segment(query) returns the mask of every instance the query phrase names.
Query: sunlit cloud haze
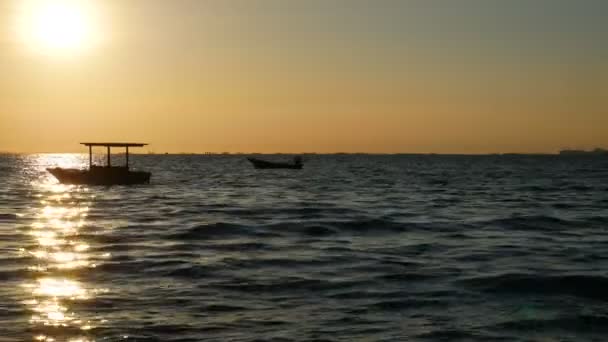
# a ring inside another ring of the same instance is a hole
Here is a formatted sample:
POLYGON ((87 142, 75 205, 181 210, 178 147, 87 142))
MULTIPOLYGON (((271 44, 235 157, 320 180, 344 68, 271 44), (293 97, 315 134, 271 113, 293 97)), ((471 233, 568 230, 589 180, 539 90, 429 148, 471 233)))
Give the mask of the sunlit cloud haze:
POLYGON ((112 140, 149 142, 154 152, 425 152, 444 153, 554 152, 562 148, 608 147, 608 2, 600 0, 500 0, 382 0, 374 1, 352 0, 241 0, 182 0, 16 1, 0 1, 0 150, 22 152, 47 151, 79 151, 79 141, 112 140), (48 11, 32 15, 49 3, 62 4, 48 11), (64 28, 52 24, 63 17, 64 28), (50 36, 46 33, 44 24, 54 28, 50 36))

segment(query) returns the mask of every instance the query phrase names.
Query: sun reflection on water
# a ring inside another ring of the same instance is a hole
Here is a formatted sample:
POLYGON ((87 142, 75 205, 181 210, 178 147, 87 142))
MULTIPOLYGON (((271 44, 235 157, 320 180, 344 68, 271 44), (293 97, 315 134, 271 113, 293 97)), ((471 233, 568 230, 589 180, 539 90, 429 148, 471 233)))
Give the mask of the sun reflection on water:
MULTIPOLYGON (((92 284, 84 280, 88 272, 95 267, 95 255, 90 254, 90 246, 81 232, 86 226, 88 213, 94 197, 86 187, 57 184, 54 179, 46 177, 32 183, 39 206, 33 214, 34 221, 31 225, 28 232, 34 243, 21 251, 33 260, 33 264, 28 268, 34 275, 34 280, 23 285, 30 298, 23 303, 32 311, 30 323, 35 331, 45 332, 34 336, 35 341, 56 341, 61 335, 61 341, 66 340, 66 331, 76 332, 71 340, 68 336, 67 341, 90 341, 82 336, 96 327, 96 322, 75 310, 74 303, 92 301, 97 294, 108 291, 97 288, 92 284)), ((38 155, 38 164, 42 169, 52 163, 59 165, 70 165, 78 163, 79 159, 67 154, 64 161, 58 155, 38 155)))

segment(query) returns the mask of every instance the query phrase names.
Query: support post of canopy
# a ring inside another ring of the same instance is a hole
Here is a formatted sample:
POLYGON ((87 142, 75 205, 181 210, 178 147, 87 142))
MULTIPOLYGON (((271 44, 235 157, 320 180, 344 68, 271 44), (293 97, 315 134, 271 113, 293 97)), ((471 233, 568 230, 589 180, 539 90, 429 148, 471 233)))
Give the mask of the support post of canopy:
POLYGON ((107 167, 111 167, 111 163, 110 150, 110 146, 107 146, 107 167))
POLYGON ((92 147, 93 146, 89 145, 89 170, 92 166, 92 147))
POLYGON ((126 166, 128 170, 129 167, 129 146, 126 146, 126 166))

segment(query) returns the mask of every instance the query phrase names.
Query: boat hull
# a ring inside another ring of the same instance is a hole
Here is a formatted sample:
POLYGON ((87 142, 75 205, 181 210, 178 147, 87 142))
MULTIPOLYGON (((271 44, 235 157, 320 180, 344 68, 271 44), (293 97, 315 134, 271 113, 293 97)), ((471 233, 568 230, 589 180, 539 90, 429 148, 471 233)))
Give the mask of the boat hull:
POLYGON ((88 170, 56 168, 51 168, 47 169, 61 184, 87 185, 122 185, 145 184, 150 182, 151 173, 139 171, 131 171, 125 167, 93 167, 88 170))
POLYGON ((255 169, 302 169, 302 164, 281 163, 273 162, 252 158, 247 158, 253 165, 255 169))

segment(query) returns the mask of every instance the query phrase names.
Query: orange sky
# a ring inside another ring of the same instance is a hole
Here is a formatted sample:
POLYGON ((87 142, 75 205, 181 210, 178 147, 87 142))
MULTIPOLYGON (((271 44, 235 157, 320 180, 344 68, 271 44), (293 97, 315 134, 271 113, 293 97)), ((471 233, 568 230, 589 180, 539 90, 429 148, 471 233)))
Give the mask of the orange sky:
MULTIPOLYGON (((504 4, 465 0, 459 6, 419 1, 353 1, 346 3, 312 0, 305 2, 260 1, 128 0, 87 1, 82 14, 90 26, 86 44, 71 52, 56 46, 43 51, 21 34, 25 12, 52 0, 30 1, 33 5, 25 10, 21 0, 0 2, 0 151, 31 152, 82 151, 77 142, 98 140, 139 141, 151 143, 150 152, 420 152, 447 153, 554 152, 562 148, 608 147, 608 50, 604 40, 608 27, 600 13, 606 13, 608 6, 593 0, 577 2, 543 0, 547 8, 517 0, 504 4)), ((71 6, 81 6, 82 1, 66 1, 71 6)))

